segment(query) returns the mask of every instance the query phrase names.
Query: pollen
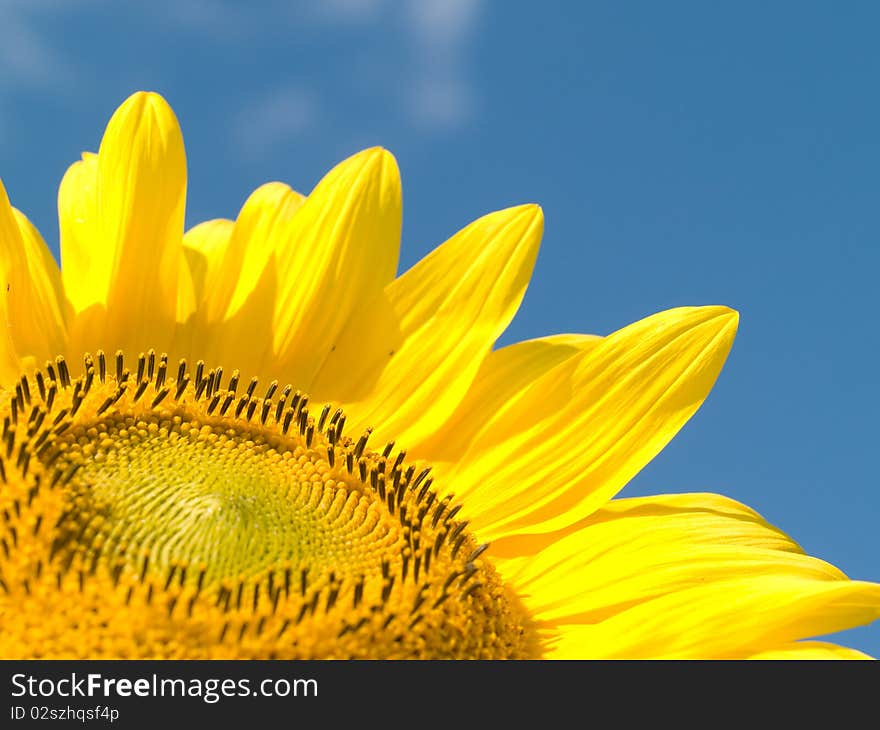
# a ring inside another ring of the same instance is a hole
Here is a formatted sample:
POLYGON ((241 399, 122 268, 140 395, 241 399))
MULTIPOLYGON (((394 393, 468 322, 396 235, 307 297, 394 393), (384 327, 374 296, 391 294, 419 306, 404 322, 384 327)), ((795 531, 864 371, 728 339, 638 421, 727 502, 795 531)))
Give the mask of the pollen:
POLYGON ((172 366, 166 356, 150 351, 130 361, 122 354, 85 356, 80 376, 73 379, 66 360, 59 358, 0 395, 0 625, 0 657, 15 658, 530 658, 540 654, 536 630, 514 595, 507 589, 468 527, 465 511, 448 489, 437 488, 428 465, 411 463, 394 443, 375 448, 367 432, 346 434, 344 412, 327 404, 313 409, 306 394, 276 383, 240 382, 239 373, 182 361, 172 366))

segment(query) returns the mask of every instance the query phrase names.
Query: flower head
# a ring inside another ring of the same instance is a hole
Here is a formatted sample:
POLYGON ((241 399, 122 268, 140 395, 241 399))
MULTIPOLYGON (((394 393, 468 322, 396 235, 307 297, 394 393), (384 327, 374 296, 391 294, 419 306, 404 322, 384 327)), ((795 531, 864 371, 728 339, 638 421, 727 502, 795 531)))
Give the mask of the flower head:
POLYGON ((564 334, 492 349, 521 303, 542 233, 542 211, 532 204, 492 213, 466 227, 401 276, 396 277, 401 218, 400 184, 395 160, 384 149, 369 149, 337 165, 307 197, 275 182, 253 192, 236 219, 207 221, 184 233, 186 162, 178 122, 161 96, 139 92, 126 101, 111 119, 97 155, 87 154, 66 173, 59 194, 62 267, 58 268, 36 230, 0 190, 0 263, 5 283, 0 340, 0 657, 406 657, 421 658, 858 656, 858 652, 803 640, 873 620, 880 612, 880 585, 849 580, 835 568, 811 556, 745 506, 711 493, 611 499, 665 445, 704 401, 733 342, 738 315, 725 307, 680 308, 656 314, 605 337, 564 334))

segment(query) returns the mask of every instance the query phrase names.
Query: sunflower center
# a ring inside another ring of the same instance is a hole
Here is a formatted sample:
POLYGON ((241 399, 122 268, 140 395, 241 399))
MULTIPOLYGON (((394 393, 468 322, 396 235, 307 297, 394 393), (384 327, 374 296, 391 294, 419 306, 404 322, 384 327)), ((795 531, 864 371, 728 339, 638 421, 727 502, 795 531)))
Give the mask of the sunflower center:
POLYGON ((344 432, 345 415, 327 405, 313 415, 306 396, 273 382, 258 396, 256 379, 240 392, 237 371, 224 383, 222 370, 180 362, 172 379, 165 356, 141 355, 129 371, 120 352, 113 369, 103 356, 85 358, 84 375, 74 380, 61 358, 8 393, 0 455, 0 475, 8 488, 0 491, 0 620, 16 614, 18 628, 5 638, 4 655, 13 656, 16 639, 33 656, 33 631, 49 656, 328 657, 502 658, 535 656, 538 638, 520 604, 506 589, 451 495, 436 489, 427 466, 407 463, 406 454, 390 444, 376 452, 369 447, 370 430, 350 439, 344 432))
POLYGON ((280 564, 302 567, 319 574, 335 572, 341 579, 379 570, 383 556, 401 548, 402 533, 399 525, 365 494, 335 477, 324 460, 312 460, 305 448, 270 442, 261 434, 209 425, 177 415, 166 419, 117 415, 71 433, 62 462, 82 465, 70 482, 73 507, 66 528, 68 535, 78 536, 75 549, 108 559, 125 554, 133 568, 141 559, 161 570, 203 565, 198 571, 189 570, 190 582, 201 573, 208 586, 224 579, 256 578, 280 564))

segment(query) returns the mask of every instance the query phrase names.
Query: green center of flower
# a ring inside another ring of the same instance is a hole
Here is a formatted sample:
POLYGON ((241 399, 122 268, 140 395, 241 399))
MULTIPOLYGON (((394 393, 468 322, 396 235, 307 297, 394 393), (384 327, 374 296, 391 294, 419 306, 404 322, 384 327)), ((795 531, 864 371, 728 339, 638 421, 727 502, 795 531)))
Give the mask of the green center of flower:
POLYGON ((179 416, 163 420, 113 416, 71 432, 63 460, 80 466, 70 484, 72 503, 67 529, 80 552, 104 559, 124 554, 134 569, 143 558, 159 572, 187 566, 205 566, 188 572, 191 582, 203 571, 207 586, 223 579, 255 578, 280 565, 307 567, 314 573, 351 577, 380 570, 382 557, 401 548, 402 532, 366 494, 335 478, 325 462, 313 462, 304 450, 279 443, 273 448, 263 435, 184 421, 179 416))

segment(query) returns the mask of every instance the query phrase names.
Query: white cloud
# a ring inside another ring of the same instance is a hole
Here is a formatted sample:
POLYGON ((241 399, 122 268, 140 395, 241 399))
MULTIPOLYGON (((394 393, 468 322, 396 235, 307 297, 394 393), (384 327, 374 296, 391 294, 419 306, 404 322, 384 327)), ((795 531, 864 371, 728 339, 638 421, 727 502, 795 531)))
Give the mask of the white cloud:
MULTIPOLYGON (((368 46, 349 77, 361 94, 369 83, 378 98, 384 94, 391 102, 387 111, 423 130, 448 132, 461 127, 473 119, 478 111, 478 100, 470 79, 469 51, 483 4, 481 0, 326 0, 310 5, 294 3, 285 7, 303 22, 315 23, 331 32, 357 26, 358 32, 396 34, 398 38, 379 47, 368 46)), ((234 133, 244 152, 265 154, 269 149, 315 126, 320 109, 317 98, 299 85, 292 89, 283 87, 253 104, 234 123, 234 133)))
POLYGON ((262 155, 274 146, 278 144, 310 130, 317 123, 320 112, 320 106, 314 94, 304 87, 293 86, 275 90, 263 98, 247 105, 235 120, 235 135, 238 142, 247 153, 262 155))
MULTIPOLYGON (((171 32, 202 36, 217 41, 226 41, 240 38, 252 32, 255 16, 251 6, 245 3, 234 3, 221 0, 152 0, 142 8, 138 8, 143 14, 145 21, 171 32)), ((110 0, 97 0, 106 3, 110 0)))
POLYGON ((416 122, 423 126, 438 129, 450 129, 462 126, 475 115, 475 101, 470 87, 465 80, 455 75, 446 78, 424 74, 416 79, 408 93, 409 113, 416 122))
POLYGON ((326 22, 337 22, 346 24, 371 22, 377 18, 385 4, 384 0, 324 0, 320 3, 315 3, 313 7, 316 17, 326 22))
POLYGON ((455 51, 470 35, 477 21, 481 4, 480 0, 410 0, 408 10, 411 17, 411 29, 420 36, 424 42, 434 47, 434 50, 445 48, 455 51))
POLYGON ((476 100, 469 77, 467 58, 471 38, 478 22, 481 6, 480 0, 409 0, 407 12, 414 58, 411 81, 405 97, 410 117, 421 126, 437 129, 449 130, 461 126, 476 115, 476 100))
MULTIPOLYGON (((352 30, 388 40, 363 45, 355 73, 349 77, 354 93, 363 93, 368 81, 376 98, 387 104, 387 114, 427 131, 451 131, 475 118, 479 99, 472 82, 472 68, 469 57, 484 0, 323 0, 317 3, 300 0, 269 0, 260 12, 235 0, 154 0, 148 5, 118 5, 112 0, 0 0, 0 107, 6 106, 10 94, 31 88, 62 95, 82 87, 83 71, 77 69, 77 59, 67 56, 42 28, 57 25, 58 17, 88 11, 97 17, 105 13, 138 13, 148 32, 173 32, 219 43, 253 40, 262 25, 276 17, 280 29, 289 24, 292 16, 300 23, 327 30, 328 36, 352 30), (381 69, 370 82, 370 69, 381 69)), ((290 79, 274 78, 280 89, 259 97, 231 125, 236 139, 251 153, 264 151, 312 128, 322 111, 317 96, 302 85, 300 74, 292 72, 290 79)), ((247 47, 238 44, 230 53, 243 52, 247 47)))
POLYGON ((51 11, 65 5, 64 3, 43 1, 30 4, 13 0, 0 0, 0 92, 13 87, 36 86, 62 91, 75 77, 70 61, 59 56, 45 39, 35 30, 28 13, 51 11))

